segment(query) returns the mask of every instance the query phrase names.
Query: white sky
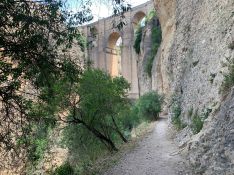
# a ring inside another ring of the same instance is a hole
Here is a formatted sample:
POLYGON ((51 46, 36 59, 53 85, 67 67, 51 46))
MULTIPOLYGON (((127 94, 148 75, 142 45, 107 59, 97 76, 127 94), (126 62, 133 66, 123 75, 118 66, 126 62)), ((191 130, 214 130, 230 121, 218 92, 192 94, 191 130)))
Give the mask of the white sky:
MULTIPOLYGON (((98 21, 96 20, 107 17, 112 15, 113 11, 111 7, 111 0, 105 0, 108 2, 105 4, 104 5, 103 0, 97 0, 92 4, 91 9, 92 10, 94 19, 90 22, 98 21)), ((131 4, 133 8, 134 7, 138 5, 142 4, 150 0, 125 0, 125 2, 131 4)), ((79 2, 72 0, 71 1, 69 1, 73 3, 70 4, 72 11, 76 11, 79 5, 77 5, 79 2)))
MULTIPOLYGON (((94 20, 92 21, 97 21, 98 19, 107 17, 112 15, 113 11, 112 10, 111 6, 107 7, 108 6, 100 3, 95 3, 97 4, 93 4, 91 8, 92 11, 94 16, 94 20)), ((150 0, 127 0, 126 2, 132 5, 132 7, 134 7, 138 5, 142 4, 150 0)))

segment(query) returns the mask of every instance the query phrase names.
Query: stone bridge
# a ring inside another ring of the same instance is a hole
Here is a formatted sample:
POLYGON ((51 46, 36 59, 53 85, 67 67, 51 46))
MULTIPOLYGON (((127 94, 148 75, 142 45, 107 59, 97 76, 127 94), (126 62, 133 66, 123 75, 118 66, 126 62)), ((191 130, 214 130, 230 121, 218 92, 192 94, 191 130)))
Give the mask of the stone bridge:
POLYGON ((128 80, 131 85, 131 89, 129 93, 129 98, 138 98, 139 90, 138 86, 137 69, 137 60, 138 56, 135 52, 133 47, 134 43, 134 31, 138 23, 145 17, 148 12, 154 8, 153 0, 132 8, 130 11, 125 13, 125 25, 122 30, 117 30, 119 29, 113 27, 118 18, 113 16, 102 19, 95 22, 82 27, 85 35, 89 44, 87 51, 88 57, 92 62, 95 68, 99 68, 108 72, 113 76, 117 76, 121 75, 128 80))

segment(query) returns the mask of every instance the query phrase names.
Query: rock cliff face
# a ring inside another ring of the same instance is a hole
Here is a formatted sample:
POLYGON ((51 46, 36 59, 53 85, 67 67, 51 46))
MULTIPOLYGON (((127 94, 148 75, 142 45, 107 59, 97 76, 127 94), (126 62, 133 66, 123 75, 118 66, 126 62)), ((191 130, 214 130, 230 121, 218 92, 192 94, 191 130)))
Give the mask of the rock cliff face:
POLYGON ((188 158, 190 163, 194 168, 194 172, 197 174, 216 175, 233 175, 234 169, 234 88, 231 93, 227 98, 222 104, 219 112, 213 116, 213 117, 206 121, 203 132, 200 133, 194 137, 192 139, 188 145, 188 158))
POLYGON ((145 70, 147 68, 145 68, 150 58, 149 55, 151 54, 152 50, 152 28, 154 24, 155 26, 157 22, 156 19, 153 19, 149 21, 143 29, 142 34, 142 39, 140 47, 141 48, 140 55, 135 54, 138 59, 137 58, 137 63, 139 88, 140 95, 142 95, 147 92, 151 90, 152 90, 152 79, 147 73, 145 70))
POLYGON ((234 51, 227 46, 234 41, 234 16, 233 12, 234 4, 234 0, 220 0, 216 1, 212 0, 154 0, 157 13, 161 24, 163 40, 159 51, 154 62, 152 73, 152 89, 162 92, 169 98, 173 94, 178 94, 181 98, 182 115, 185 116, 188 110, 192 108, 200 111, 207 108, 218 111, 217 113, 212 112, 205 124, 201 132, 193 137, 189 147, 189 160, 196 170, 195 173, 216 174, 229 174, 234 171, 234 167, 233 156, 234 152, 233 117, 233 93, 226 101, 221 103, 223 96, 219 93, 223 78, 223 73, 227 72, 227 67, 223 66, 227 59, 234 59, 234 51))

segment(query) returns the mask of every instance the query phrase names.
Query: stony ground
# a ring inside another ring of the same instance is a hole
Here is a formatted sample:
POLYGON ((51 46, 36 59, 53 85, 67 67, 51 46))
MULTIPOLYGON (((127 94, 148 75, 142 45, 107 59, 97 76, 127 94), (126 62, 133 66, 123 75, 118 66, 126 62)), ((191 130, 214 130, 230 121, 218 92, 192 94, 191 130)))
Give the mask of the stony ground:
POLYGON ((187 168, 185 168, 185 160, 180 156, 179 151, 177 147, 173 142, 170 135, 172 131, 168 128, 167 119, 165 118, 160 118, 158 122, 156 122, 155 127, 152 133, 151 133, 146 137, 142 140, 139 143, 134 149, 124 154, 118 163, 106 172, 105 171, 104 175, 178 175, 176 174, 184 175, 189 174, 187 168))

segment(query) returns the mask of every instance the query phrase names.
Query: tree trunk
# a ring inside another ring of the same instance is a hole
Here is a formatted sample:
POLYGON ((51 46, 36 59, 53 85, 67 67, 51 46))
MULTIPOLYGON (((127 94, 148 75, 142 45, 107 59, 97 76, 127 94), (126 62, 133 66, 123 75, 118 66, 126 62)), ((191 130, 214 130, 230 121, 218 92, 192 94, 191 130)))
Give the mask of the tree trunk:
POLYGON ((112 115, 112 120, 114 124, 115 128, 115 130, 119 135, 122 140, 126 143, 128 142, 128 141, 121 132, 116 123, 113 116, 112 115))
POLYGON ((83 121, 79 119, 76 118, 77 123, 81 123, 83 125, 91 132, 99 139, 103 142, 107 143, 105 144, 107 147, 111 152, 114 151, 118 151, 117 147, 115 145, 112 141, 112 140, 108 138, 104 135, 101 133, 96 129, 90 126, 83 121))

